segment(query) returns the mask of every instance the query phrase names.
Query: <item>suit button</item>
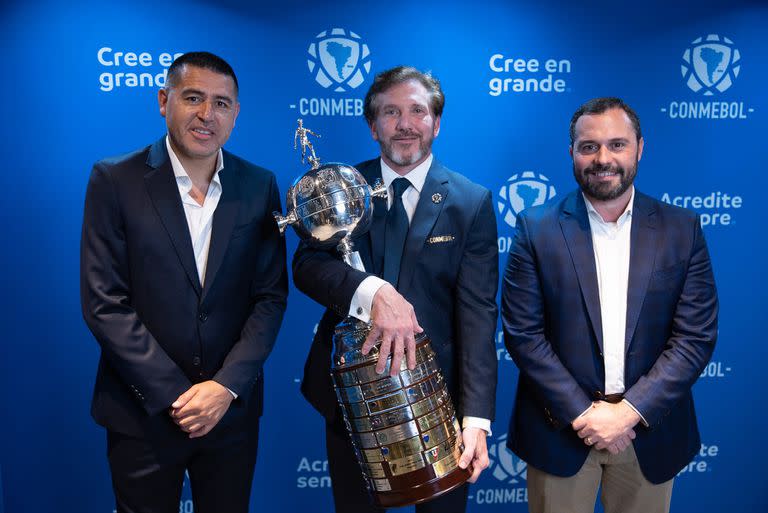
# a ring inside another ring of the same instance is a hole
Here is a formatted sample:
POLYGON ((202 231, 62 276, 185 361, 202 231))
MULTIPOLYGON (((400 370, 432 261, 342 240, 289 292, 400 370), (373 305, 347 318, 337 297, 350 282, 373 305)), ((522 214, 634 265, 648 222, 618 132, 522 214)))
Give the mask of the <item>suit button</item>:
POLYGON ((202 322, 206 322, 208 318, 208 317, 207 313, 203 312, 200 312, 199 316, 199 320, 202 322))
POLYGON ((194 356, 192 362, 194 366, 200 366, 201 360, 199 356, 194 356))

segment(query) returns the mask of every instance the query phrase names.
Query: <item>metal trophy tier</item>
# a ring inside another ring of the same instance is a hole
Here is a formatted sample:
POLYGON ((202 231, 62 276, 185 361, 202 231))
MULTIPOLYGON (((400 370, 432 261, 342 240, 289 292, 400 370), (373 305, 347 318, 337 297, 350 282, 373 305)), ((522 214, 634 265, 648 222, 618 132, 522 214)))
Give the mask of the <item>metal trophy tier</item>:
MULTIPOLYGON (((337 395, 366 483, 376 505, 384 508, 404 506, 426 501, 460 486, 471 476, 471 468, 461 469, 458 464, 462 449, 459 424, 436 356, 425 333, 416 334, 416 367, 409 371, 404 358, 397 376, 389 376, 390 356, 385 373, 379 374, 374 371, 379 354, 377 345, 365 356, 361 350, 371 326, 349 316, 335 328, 332 376, 337 395)), ((373 189, 354 167, 340 163, 320 164, 308 136, 319 136, 305 127, 299 118, 293 145, 301 144, 302 162, 307 158, 312 168, 296 180, 287 192, 286 215, 274 214, 281 232, 290 224, 300 238, 310 245, 326 248, 335 246, 347 264, 365 272, 360 256, 354 249, 351 239, 369 230, 373 210, 372 197, 386 197, 386 188, 378 183, 373 189)))

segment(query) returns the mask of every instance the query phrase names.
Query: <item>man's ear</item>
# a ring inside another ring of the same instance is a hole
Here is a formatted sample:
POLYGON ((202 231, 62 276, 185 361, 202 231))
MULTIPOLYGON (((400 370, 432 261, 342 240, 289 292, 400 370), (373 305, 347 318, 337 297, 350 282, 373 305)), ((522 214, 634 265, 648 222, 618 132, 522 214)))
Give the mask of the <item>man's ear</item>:
POLYGON ((372 138, 376 141, 379 141, 378 133, 376 128, 375 121, 370 123, 369 122, 369 126, 371 133, 372 138))
POLYGON ((160 113, 164 118, 166 115, 166 108, 168 100, 168 92, 166 88, 161 88, 158 92, 158 100, 160 113))

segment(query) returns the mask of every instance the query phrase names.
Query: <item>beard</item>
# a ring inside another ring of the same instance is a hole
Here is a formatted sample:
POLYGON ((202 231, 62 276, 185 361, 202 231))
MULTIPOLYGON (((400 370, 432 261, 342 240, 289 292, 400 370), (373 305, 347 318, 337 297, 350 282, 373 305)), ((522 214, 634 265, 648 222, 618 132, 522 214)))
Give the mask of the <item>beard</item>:
POLYGON ((390 139, 386 141, 382 140, 379 141, 382 154, 399 166, 410 166, 420 161, 426 155, 430 152, 433 140, 433 136, 426 139, 420 134, 413 132, 398 134, 400 136, 413 136, 415 135, 419 137, 419 145, 417 149, 413 150, 405 150, 397 149, 397 142, 390 139))
POLYGON ((628 168, 618 166, 594 164, 579 171, 573 165, 573 174, 582 191, 589 197, 601 201, 606 201, 616 199, 626 192, 633 183, 637 173, 638 162, 636 157, 634 165, 628 168), (619 178, 619 183, 615 186, 608 182, 598 182, 590 179, 590 175, 601 172, 613 172, 618 174, 619 178))

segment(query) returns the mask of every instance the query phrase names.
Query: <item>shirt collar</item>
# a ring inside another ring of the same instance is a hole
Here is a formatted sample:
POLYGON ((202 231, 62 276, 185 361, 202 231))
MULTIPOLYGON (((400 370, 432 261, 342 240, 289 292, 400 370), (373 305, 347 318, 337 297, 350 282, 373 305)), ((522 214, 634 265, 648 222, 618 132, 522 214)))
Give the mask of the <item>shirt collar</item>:
MULTIPOLYGON (((617 226, 622 226, 627 220, 631 218, 635 194, 634 186, 632 184, 631 189, 631 194, 630 199, 623 213, 619 217, 616 222, 617 226)), ((607 224, 602 217, 597 211, 584 193, 582 191, 582 195, 585 201, 587 210, 590 217, 602 223, 607 224)))
MULTIPOLYGON (((191 189, 191 180, 176 154, 175 154, 170 143, 169 136, 166 136, 166 146, 174 174, 178 182, 181 181, 185 189, 191 189)), ((217 159, 216 170, 212 178, 211 183, 221 188, 221 183, 219 177, 219 172, 224 168, 223 161, 223 153, 220 147, 217 154, 217 159)))
MULTIPOLYGON (((421 164, 420 164, 404 176, 416 190, 420 194, 425 182, 427 174, 430 168, 434 158, 432 152, 421 164)), ((389 188, 393 181, 401 176, 388 166, 382 157, 379 162, 381 162, 382 178, 386 187, 389 188)))

